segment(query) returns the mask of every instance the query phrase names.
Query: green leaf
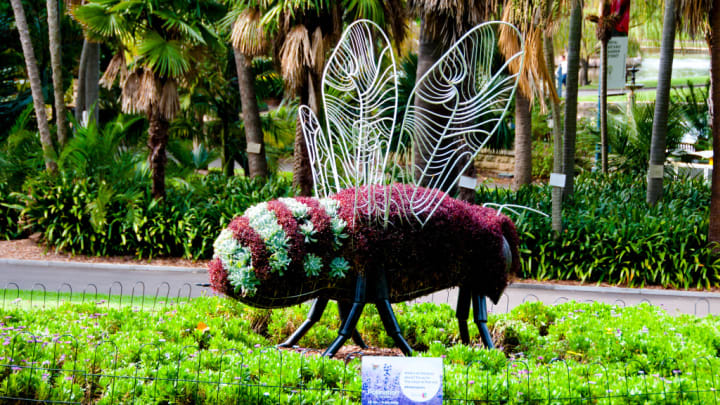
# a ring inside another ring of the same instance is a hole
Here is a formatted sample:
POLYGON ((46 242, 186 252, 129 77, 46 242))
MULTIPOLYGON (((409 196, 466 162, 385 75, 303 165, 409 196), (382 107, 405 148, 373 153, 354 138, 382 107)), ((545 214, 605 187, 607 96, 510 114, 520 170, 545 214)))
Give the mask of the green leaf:
POLYGON ((167 40, 162 37, 155 31, 151 31, 138 42, 138 51, 145 65, 159 75, 174 78, 181 78, 189 69, 189 63, 186 55, 180 42, 176 40, 167 40))

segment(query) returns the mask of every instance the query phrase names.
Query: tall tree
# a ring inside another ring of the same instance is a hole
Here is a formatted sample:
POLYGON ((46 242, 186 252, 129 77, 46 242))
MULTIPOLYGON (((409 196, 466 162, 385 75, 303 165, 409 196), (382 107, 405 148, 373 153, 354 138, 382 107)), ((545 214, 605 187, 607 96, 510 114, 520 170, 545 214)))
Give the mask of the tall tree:
POLYGON ((189 0, 179 0, 172 2, 157 0, 94 0, 74 10, 75 16, 92 36, 106 41, 116 49, 116 53, 107 68, 102 80, 106 86, 112 86, 118 74, 122 93, 122 109, 130 113, 141 112, 149 119, 148 136, 149 161, 152 172, 152 194, 157 200, 165 196, 165 167, 167 162, 166 147, 169 139, 168 134, 169 124, 179 110, 178 85, 196 73, 191 62, 195 58, 201 58, 212 49, 219 49, 221 45, 211 25, 222 16, 223 9, 218 3, 210 1, 199 3, 189 0))
POLYGON ((647 186, 646 199, 648 204, 653 205, 662 197, 663 185, 663 173, 654 173, 653 167, 664 166, 666 157, 665 153, 668 124, 668 115, 673 60, 676 25, 675 17, 676 15, 675 0, 665 0, 665 8, 657 88, 651 139, 649 169, 647 177, 647 186))
MULTIPOLYGON (((533 0, 508 0, 505 5, 502 16, 503 20, 516 26, 525 37, 525 59, 519 76, 518 89, 515 102, 516 109, 515 122, 515 169, 514 184, 516 188, 532 181, 532 122, 531 109, 534 99, 538 100, 543 111, 547 108, 544 102, 546 95, 556 102, 560 101, 555 88, 553 74, 548 68, 543 48, 544 40, 544 32, 552 22, 552 14, 547 11, 547 5, 541 1, 533 0)), ((511 36, 506 36, 509 30, 501 28, 500 43, 500 50, 508 56, 515 52, 515 42, 511 36)), ((511 64, 511 69, 517 71, 519 66, 511 64)))
MULTIPOLYGON (((711 130, 713 142, 713 166, 709 233, 708 238, 710 243, 715 243, 718 251, 720 251, 720 111, 717 110, 720 105, 720 5, 718 1, 704 0, 698 0, 703 2, 705 7, 704 10, 708 10, 707 16, 708 20, 708 32, 706 36, 711 56, 711 93, 709 98, 711 130)), ((684 19, 684 13, 681 13, 684 19)))
POLYGON ((30 83, 34 106, 40 138, 42 146, 46 169, 50 172, 57 171, 56 154, 53 144, 45 109, 45 102, 42 90, 42 84, 31 40, 28 26, 21 0, 11 0, 11 2, 25 60, 30 83))
POLYGON ((596 36, 599 41, 601 46, 600 51, 601 66, 600 71, 600 88, 599 101, 600 105, 599 109, 601 142, 601 169, 603 173, 608 173, 608 154, 607 99, 607 79, 608 75, 607 68, 607 50, 612 28, 615 24, 615 17, 611 12, 611 0, 601 0, 599 15, 592 15, 588 16, 588 20, 596 23, 596 36))
MULTIPOLYGON (((558 21, 560 12, 564 5, 564 1, 559 0, 557 1, 548 0, 543 18, 548 23, 544 29, 543 50, 548 72, 555 73, 553 39, 553 32, 555 27, 552 21, 558 21)), ((562 128, 560 110, 559 97, 552 97, 551 94, 548 98, 551 109, 552 128, 553 138, 553 173, 562 173, 562 156, 563 152, 562 143, 562 128)), ((562 187, 553 187, 551 192, 552 210, 551 221, 552 219, 552 228, 556 237, 562 232, 562 187)), ((552 91, 558 92, 555 88, 555 81, 551 81, 547 84, 552 91)))
POLYGON ((563 157, 563 170, 566 176, 566 181, 564 191, 565 198, 573 194, 574 188, 575 162, 575 151, 577 124, 578 90, 578 75, 580 55, 580 47, 582 38, 583 6, 583 0, 571 0, 572 5, 569 24, 568 47, 568 54, 567 59, 568 71, 566 79, 566 88, 563 145, 564 150, 563 157))
POLYGON ((66 118, 66 112, 64 100, 64 90, 62 76, 61 45, 60 34, 60 21, 58 13, 58 2, 55 0, 47 0, 47 14, 49 38, 49 48, 50 52, 54 95, 56 129, 58 142, 62 147, 66 142, 67 137, 66 118))
POLYGON ((267 53, 267 42, 261 22, 261 13, 255 7, 247 7, 239 13, 234 23, 231 38, 234 54, 238 80, 246 138, 249 173, 249 177, 267 177, 268 173, 264 141, 255 89, 255 79, 251 69, 252 58, 267 53))

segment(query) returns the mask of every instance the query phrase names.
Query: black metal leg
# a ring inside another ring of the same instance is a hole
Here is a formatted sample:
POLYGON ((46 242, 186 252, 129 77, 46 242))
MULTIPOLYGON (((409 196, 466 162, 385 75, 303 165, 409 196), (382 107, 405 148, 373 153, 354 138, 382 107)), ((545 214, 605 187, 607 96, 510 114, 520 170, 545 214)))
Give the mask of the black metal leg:
POLYGON ((382 320, 386 331, 405 355, 409 355, 412 353, 412 349, 402 335, 399 325, 396 319, 390 303, 387 299, 376 302, 377 309, 382 320))
POLYGON ((480 336, 485 346, 490 349, 494 348, 491 336, 487 327, 487 305, 485 296, 477 294, 472 294, 473 314, 474 321, 478 327, 480 334, 480 336))
MULTIPOLYGON (((352 307, 352 303, 342 301, 338 301, 338 309, 341 321, 341 324, 345 322, 352 307)), ((364 343, 362 338, 357 329, 354 329, 351 337, 355 344, 359 346, 361 349, 365 349, 369 347, 364 343)))
POLYGON ((456 308, 456 319, 457 317, 461 342, 466 345, 470 345, 470 342, 467 321, 469 313, 471 297, 471 293, 468 288, 460 287, 458 294, 458 300, 456 308))
POLYGON ((389 301, 388 286, 385 272, 381 270, 376 274, 375 295, 375 303, 384 326, 387 333, 394 341, 397 347, 399 347, 406 356, 412 353, 412 349, 402 335, 400 328, 389 301))
POLYGON ((331 357, 334 356, 347 339, 350 338, 355 330, 356 326, 365 304, 366 300, 366 280, 364 276, 358 276, 356 284, 355 298, 346 319, 342 324, 337 337, 323 354, 323 356, 331 357))
POLYGON ((291 347, 298 343, 299 341, 307 332, 321 317, 328 303, 328 298, 320 297, 315 300, 311 308, 307 318, 295 332, 284 342, 278 345, 278 347, 291 347))

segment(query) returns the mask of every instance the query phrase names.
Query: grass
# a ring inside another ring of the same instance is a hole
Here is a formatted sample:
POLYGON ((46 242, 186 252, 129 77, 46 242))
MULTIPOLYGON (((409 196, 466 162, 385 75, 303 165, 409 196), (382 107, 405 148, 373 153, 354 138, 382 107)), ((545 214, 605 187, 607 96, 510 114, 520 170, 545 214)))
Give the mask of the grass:
MULTIPOLYGON (((656 97, 656 91, 641 91, 636 93, 636 102, 654 102, 656 97)), ((625 95, 612 96, 608 96, 608 103, 627 103, 629 98, 629 93, 628 91, 625 95)), ((578 102, 588 102, 597 103, 598 99, 597 95, 584 95, 578 97, 578 102)))
MULTIPOLYGON (((700 76, 680 78, 671 78, 671 87, 683 87, 690 83, 694 86, 704 85, 710 81, 709 75, 705 76, 700 76)), ((641 81, 637 81, 636 84, 642 84, 646 88, 655 88, 657 85, 657 80, 645 80, 641 81)), ((596 82, 591 83, 591 84, 579 87, 579 90, 597 90, 600 85, 596 82)))
MULTIPOLYGON (((0 289, 0 297, 3 309, 20 309, 24 310, 57 308, 65 304, 94 304, 100 307, 118 309, 129 305, 137 309, 151 310, 180 302, 188 302, 187 297, 178 296, 178 294, 172 294, 164 289, 158 289, 154 295, 143 295, 139 286, 137 292, 125 291, 125 295, 115 294, 110 295, 97 293, 94 289, 89 288, 85 291, 79 292, 68 292, 44 291, 39 288, 34 290, 0 289)), ((119 294, 119 287, 114 286, 119 294)))

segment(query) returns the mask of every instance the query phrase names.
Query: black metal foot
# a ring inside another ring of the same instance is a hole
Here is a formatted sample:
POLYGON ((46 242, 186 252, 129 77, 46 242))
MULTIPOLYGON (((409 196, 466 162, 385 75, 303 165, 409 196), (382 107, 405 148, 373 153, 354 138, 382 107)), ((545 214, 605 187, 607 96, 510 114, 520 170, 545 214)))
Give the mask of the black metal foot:
POLYGON ((412 349, 402 335, 400 328, 393 311, 390 302, 387 300, 377 301, 376 304, 378 311, 387 333, 394 341, 397 347, 399 347, 405 355, 409 355, 412 353, 412 349))
POLYGON ((355 330, 356 326, 365 304, 366 300, 366 280, 364 276, 358 276, 356 283, 355 298, 345 320, 342 324, 339 333, 337 337, 322 355, 324 356, 331 357, 335 355, 340 348, 352 335, 355 330))
POLYGON ((278 347, 291 347, 298 343, 299 341, 307 332, 321 317, 328 303, 328 298, 320 297, 315 300, 311 308, 307 318, 295 332, 284 342, 278 345, 278 347))
POLYGON ((460 286, 458 294, 458 300, 456 308, 456 317, 458 321, 459 332, 461 341, 464 345, 469 345, 470 343, 467 321, 469 315, 469 311, 471 303, 471 294, 469 289, 461 287, 460 286))
POLYGON ((490 349, 494 348, 491 336, 487 327, 487 305, 485 296, 477 294, 472 294, 473 314, 474 321, 478 327, 480 334, 480 336, 486 348, 490 349))
POLYGON ((351 308, 347 318, 343 323, 337 337, 322 355, 324 356, 333 357, 344 343, 350 338, 355 330, 356 326, 365 304, 364 302, 354 302, 351 308))
MULTIPOLYGON (((350 312, 352 307, 352 303, 342 301, 338 301, 338 309, 341 321, 341 324, 345 322, 350 312)), ((369 347, 364 343, 362 338, 357 329, 354 329, 351 337, 354 343, 362 349, 365 349, 369 347)))

